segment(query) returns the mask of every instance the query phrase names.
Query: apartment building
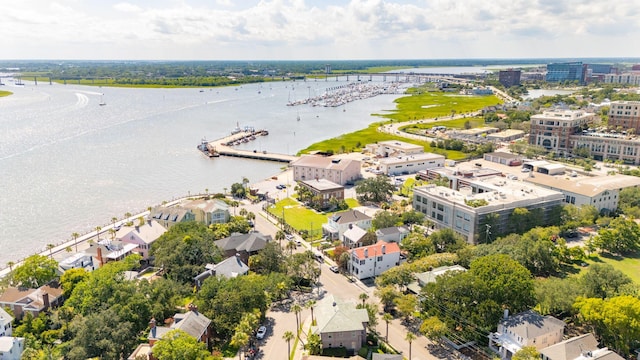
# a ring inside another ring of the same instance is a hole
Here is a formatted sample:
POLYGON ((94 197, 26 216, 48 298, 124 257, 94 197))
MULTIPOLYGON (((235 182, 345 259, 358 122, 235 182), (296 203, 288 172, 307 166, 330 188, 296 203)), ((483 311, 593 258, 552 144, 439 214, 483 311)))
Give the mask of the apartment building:
POLYGON ((541 146, 550 151, 562 154, 569 153, 572 149, 570 141, 570 137, 574 134, 581 133, 584 127, 593 122, 595 118, 595 114, 586 112, 582 110, 552 110, 531 116, 531 125, 529 143, 533 145, 541 146))
POLYGON ((640 101, 612 101, 608 115, 608 127, 615 129, 620 128, 628 133, 631 129, 634 134, 640 134, 640 101))

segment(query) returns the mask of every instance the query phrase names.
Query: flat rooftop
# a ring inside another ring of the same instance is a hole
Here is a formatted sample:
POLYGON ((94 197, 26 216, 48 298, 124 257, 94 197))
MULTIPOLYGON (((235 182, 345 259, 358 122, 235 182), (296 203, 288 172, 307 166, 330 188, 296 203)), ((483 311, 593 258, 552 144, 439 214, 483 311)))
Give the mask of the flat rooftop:
POLYGON ((388 141, 382 141, 378 142, 378 145, 391 147, 396 149, 407 150, 424 149, 423 146, 405 142, 396 140, 390 140, 388 141))
POLYGON ((385 164, 397 164, 411 162, 421 161, 436 160, 440 159, 444 161, 445 157, 442 155, 431 153, 422 153, 397 157, 380 158, 378 163, 385 164))

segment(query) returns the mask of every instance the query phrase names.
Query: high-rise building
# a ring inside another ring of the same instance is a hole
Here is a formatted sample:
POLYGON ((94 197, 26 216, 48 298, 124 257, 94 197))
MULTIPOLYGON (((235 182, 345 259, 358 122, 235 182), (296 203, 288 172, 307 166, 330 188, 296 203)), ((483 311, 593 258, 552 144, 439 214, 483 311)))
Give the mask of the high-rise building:
POLYGON ((583 64, 582 62, 569 62, 565 63, 556 63, 548 64, 547 67, 546 82, 553 82, 576 81, 582 85, 585 81, 585 77, 587 68, 587 64, 583 64))
POLYGON ((640 101, 613 101, 610 106, 608 124, 609 127, 615 129, 619 127, 624 131, 628 132, 631 128, 635 134, 640 134, 640 101))
POLYGON ((507 88, 520 85, 521 70, 515 70, 510 69, 504 70, 499 71, 499 82, 507 88))

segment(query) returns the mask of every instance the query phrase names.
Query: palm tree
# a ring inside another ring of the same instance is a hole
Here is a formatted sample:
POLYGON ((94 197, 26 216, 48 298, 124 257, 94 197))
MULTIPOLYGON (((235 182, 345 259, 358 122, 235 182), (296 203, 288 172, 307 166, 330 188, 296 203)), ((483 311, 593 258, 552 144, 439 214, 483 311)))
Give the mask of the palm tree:
POLYGON ((70 246, 66 246, 68 247, 65 247, 65 251, 68 253, 72 252, 72 248, 70 246))
POLYGON ((227 187, 224 187, 223 190, 223 195, 227 196, 226 195, 227 191, 227 187))
POLYGON ((388 344, 389 339, 388 338, 389 331, 388 333, 389 326, 389 323, 393 320, 393 316, 390 314, 385 312, 382 317, 383 321, 385 321, 386 325, 386 333, 385 340, 388 344))
POLYGON ((297 244, 293 241, 288 241, 287 245, 286 246, 287 249, 290 250, 290 255, 292 255, 294 249, 295 250, 297 248, 297 244))
POLYGON ((314 313, 313 311, 316 304, 316 301, 312 299, 309 299, 305 305, 305 307, 310 309, 311 310, 312 324, 314 323, 314 313))
POLYGON ((46 246, 50 253, 50 257, 52 260, 52 251, 55 246, 55 245, 50 243, 46 245, 46 246))
POLYGON ((247 188, 247 186, 250 182, 248 178, 244 177, 242 179, 242 183, 245 188, 247 188))
POLYGON ((359 299, 362 300, 362 307, 364 308, 366 300, 369 298, 368 294, 364 293, 362 293, 359 295, 359 299))
POLYGON ((247 208, 242 208, 239 213, 242 216, 246 216, 248 212, 246 209, 247 208))
POLYGON ((77 246, 78 244, 77 245, 77 240, 79 236, 80 235, 76 232, 73 232, 71 235, 74 240, 74 243, 76 248, 76 252, 78 252, 77 246))
POLYGON ((111 239, 112 241, 115 240, 115 236, 117 231, 113 228, 110 228, 108 231, 111 236, 111 239))
POLYGON ((10 287, 12 284, 12 278, 13 276, 12 271, 13 271, 12 269, 15 264, 16 263, 12 261, 8 261, 7 264, 7 265, 10 269, 8 283, 10 287))
POLYGON ((278 230, 275 235, 275 240, 278 240, 279 242, 280 248, 281 246, 281 242, 284 238, 285 240, 285 234, 282 230, 278 230))
POLYGON ((96 226, 95 231, 96 229, 96 234, 98 242, 99 242, 100 238, 99 240, 100 231, 103 229, 99 226, 96 226))
POLYGON ((283 336, 283 339, 287 342, 288 346, 288 352, 287 359, 289 360, 291 356, 290 342, 294 339, 295 335, 290 331, 286 331, 283 336))
POLYGON ((230 206, 231 204, 231 208, 232 206, 234 210, 234 216, 236 216, 236 209, 239 205, 239 202, 234 200, 235 201, 231 201, 230 206))
POLYGON ((416 338, 416 337, 413 333, 409 332, 408 332, 405 337, 405 339, 409 344, 409 355, 408 360, 411 360, 412 358, 412 343, 416 338))
POLYGON ((115 228, 115 224, 117 221, 117 217, 113 217, 111 218, 112 224, 115 228))
POLYGON ((296 317, 297 333, 299 334, 300 329, 300 325, 299 314, 301 313, 302 309, 300 305, 296 303, 293 306, 292 304, 291 311, 293 311, 294 312, 296 317))

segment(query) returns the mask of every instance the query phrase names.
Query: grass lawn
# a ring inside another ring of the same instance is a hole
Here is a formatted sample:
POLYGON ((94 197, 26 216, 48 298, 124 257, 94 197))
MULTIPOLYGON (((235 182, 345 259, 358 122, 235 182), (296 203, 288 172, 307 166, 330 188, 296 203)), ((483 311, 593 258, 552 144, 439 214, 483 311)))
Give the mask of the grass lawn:
MULTIPOLYGON (((477 111, 486 106, 499 104, 500 100, 494 96, 471 96, 437 92, 426 92, 396 99, 397 108, 386 114, 376 114, 379 116, 390 120, 404 122, 409 120, 451 116, 453 109, 456 114, 460 114, 477 111)), ((430 142, 419 141, 381 132, 376 129, 385 122, 378 122, 370 125, 367 128, 316 143, 300 151, 299 154, 315 151, 331 151, 339 153, 360 151, 367 144, 383 141, 398 140, 424 146, 426 152, 443 154, 450 159, 457 160, 464 159, 467 155, 458 151, 447 151, 430 147, 430 142)), ((479 118, 466 118, 451 120, 443 119, 434 123, 424 124, 417 124, 416 126, 422 125, 426 128, 438 125, 443 125, 449 127, 463 128, 466 121, 470 121, 473 126, 484 126, 484 120, 479 118)))
POLYGON ((12 92, 8 91, 0 91, 0 97, 8 96, 13 94, 12 92))
POLYGON ((633 255, 624 258, 612 256, 607 254, 600 254, 599 256, 595 256, 591 257, 588 263, 600 262, 608 264, 619 270, 631 278, 636 284, 640 285, 640 254, 633 255))
MULTIPOLYGON (((318 213, 308 208, 291 198, 287 198, 278 202, 274 205, 268 208, 269 212, 274 215, 280 217, 284 214, 284 216, 286 223, 298 231, 304 230, 308 231, 312 230, 313 238, 318 238, 322 235, 321 225, 327 222, 327 217, 335 213, 318 213)), ((357 199, 345 199, 350 208, 359 206, 357 199)))

